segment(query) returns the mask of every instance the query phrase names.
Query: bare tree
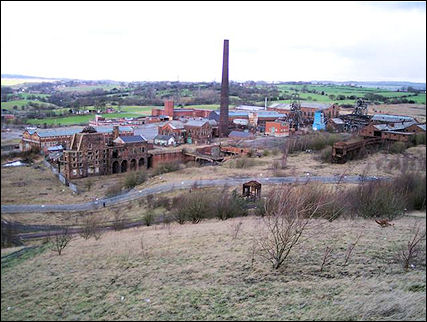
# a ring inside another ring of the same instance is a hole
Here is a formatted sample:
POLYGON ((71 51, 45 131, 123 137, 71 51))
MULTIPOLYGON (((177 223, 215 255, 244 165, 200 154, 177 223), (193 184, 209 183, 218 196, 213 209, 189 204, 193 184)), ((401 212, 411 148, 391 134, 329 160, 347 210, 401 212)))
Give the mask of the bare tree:
POLYGON ((286 141, 283 147, 281 163, 281 168, 284 169, 286 168, 287 163, 287 159, 289 151, 289 143, 290 142, 286 141))
POLYGON ((355 241, 355 242, 349 244, 347 248, 347 250, 345 256, 344 266, 347 265, 348 262, 354 249, 360 238, 362 234, 360 233, 357 237, 355 241))
POLYGON ((238 222, 232 223, 230 227, 231 227, 231 230, 232 240, 235 240, 237 237, 239 232, 242 225, 242 222, 240 221, 238 222))
POLYGON ((80 236, 85 239, 88 239, 93 236, 97 241, 102 235, 101 219, 100 215, 96 214, 91 214, 89 215, 88 215, 83 218, 81 227, 80 236))
POLYGON ((60 255, 62 254, 63 249, 68 246, 70 242, 73 238, 72 234, 70 232, 69 228, 65 226, 56 234, 52 237, 50 236, 49 240, 50 244, 50 250, 55 251, 60 255))
POLYGON ((323 272, 324 266, 329 264, 330 262, 331 264, 331 257, 333 249, 332 247, 327 246, 325 249, 324 253, 320 270, 320 272, 323 272))
POLYGON ((274 269, 277 269, 285 262, 294 246, 298 244, 301 236, 312 218, 316 213, 320 205, 320 200, 307 202, 307 194, 300 190, 295 189, 295 187, 284 186, 280 189, 274 189, 267 199, 265 206, 266 211, 265 215, 262 219, 263 225, 263 229, 258 240, 259 251, 259 255, 272 263, 274 269))
POLYGON ((405 271, 408 271, 410 265, 412 265, 411 262, 417 258, 419 254, 421 248, 420 246, 420 242, 425 239, 426 235, 426 229, 422 230, 420 225, 415 225, 411 232, 412 236, 405 246, 402 246, 398 251, 398 257, 401 262, 403 267, 405 271))

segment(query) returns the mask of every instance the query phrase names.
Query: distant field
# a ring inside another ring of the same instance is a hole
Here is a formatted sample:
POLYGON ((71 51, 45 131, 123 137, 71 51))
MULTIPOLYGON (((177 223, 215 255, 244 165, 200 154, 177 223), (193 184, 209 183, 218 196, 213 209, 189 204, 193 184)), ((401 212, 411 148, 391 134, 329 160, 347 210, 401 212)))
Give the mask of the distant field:
MULTIPOLYGON (((68 116, 57 118, 52 118, 36 119, 28 120, 29 124, 39 125, 45 123, 49 125, 68 125, 83 124, 87 124, 91 120, 95 119, 95 114, 88 114, 86 115, 78 115, 68 116)), ((129 117, 133 117, 142 116, 144 113, 113 113, 109 114, 100 114, 107 118, 129 117)))
POLYGON ((75 86, 69 87, 59 88, 59 91, 69 92, 73 91, 80 92, 84 92, 91 91, 97 89, 110 90, 114 88, 121 89, 122 89, 122 87, 118 85, 110 84, 106 84, 104 85, 85 85, 75 86))
POLYGON ((4 86, 11 86, 26 83, 33 83, 50 82, 54 82, 58 80, 49 79, 27 78, 1 78, 1 85, 4 86))
MULTIPOLYGON (((28 121, 29 124, 40 125, 45 123, 49 125, 68 125, 85 124, 96 117, 92 114, 88 115, 79 115, 67 116, 55 118, 33 119, 28 121)), ((146 115, 151 115, 152 108, 164 108, 161 106, 121 106, 121 111, 125 113, 120 113, 100 114, 107 118, 136 117, 146 115)), ((184 108, 206 109, 215 110, 219 108, 219 105, 193 105, 191 106, 187 106, 184 108)), ((96 107, 91 106, 83 107, 82 106, 81 110, 86 110, 84 109, 92 110, 96 107)), ((118 110, 117 106, 108 106, 118 110)), ((64 108, 60 111, 67 111, 68 109, 64 108)))
POLYGON ((43 102, 36 100, 32 100, 23 99, 19 100, 15 100, 6 102, 1 102, 1 108, 12 110, 14 106, 16 106, 20 109, 23 106, 25 106, 31 102, 39 104, 48 105, 56 107, 56 105, 49 103, 43 102))
MULTIPOLYGON (((419 94, 414 97, 412 93, 391 91, 382 89, 370 88, 363 87, 363 88, 347 86, 323 85, 276 85, 282 94, 292 94, 298 89, 301 100, 310 101, 315 101, 329 103, 335 102, 339 104, 354 104, 354 100, 344 100, 330 99, 328 95, 333 95, 337 96, 340 95, 362 97, 368 93, 380 95, 391 98, 396 98, 404 96, 408 96, 407 99, 413 100, 418 104, 426 104, 426 94, 419 94), (300 91, 304 88, 308 90, 315 90, 319 92, 323 91, 325 95, 322 95, 318 93, 304 93, 300 91)), ((285 101, 289 103, 289 100, 285 101)))

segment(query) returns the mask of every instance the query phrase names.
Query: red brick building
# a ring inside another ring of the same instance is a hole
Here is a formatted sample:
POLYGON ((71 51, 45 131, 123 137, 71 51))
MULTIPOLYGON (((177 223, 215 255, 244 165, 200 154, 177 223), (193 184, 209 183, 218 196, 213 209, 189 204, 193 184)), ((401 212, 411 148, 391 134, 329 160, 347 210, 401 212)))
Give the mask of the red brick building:
POLYGON ((192 118, 197 117, 207 118, 212 110, 185 108, 174 109, 174 102, 171 100, 166 100, 164 103, 164 109, 152 109, 152 116, 162 116, 160 115, 168 116, 170 121, 171 120, 178 119, 182 117, 192 118))
MULTIPOLYGON (((314 120, 314 113, 317 111, 322 111, 326 118, 335 118, 339 116, 339 111, 340 109, 338 105, 334 104, 328 104, 312 102, 307 102, 301 101, 301 110, 303 118, 310 120, 314 120)), ((291 112, 291 104, 283 103, 277 103, 272 105, 268 107, 267 106, 267 110, 272 111, 276 111, 281 113, 288 114, 291 112)))
MULTIPOLYGON (((129 170, 147 169, 150 163, 148 150, 152 148, 152 144, 149 144, 142 136, 117 136, 114 140, 109 142, 105 135, 97 131, 91 126, 84 128, 81 132, 73 134, 69 149, 63 151, 64 174, 67 179, 74 179, 97 175, 105 175, 126 172, 129 170)), ((115 131, 115 137, 119 131, 115 131)))
MULTIPOLYGON (((83 127, 73 127, 75 128, 55 129, 47 129, 25 130, 22 135, 20 146, 21 151, 27 151, 33 148, 36 148, 45 153, 47 153, 49 147, 61 145, 66 149, 70 146, 71 140, 73 135, 82 131, 83 127)), ((107 141, 113 139, 113 127, 95 127, 98 133, 102 133, 107 141)), ((133 135, 134 132, 132 127, 122 126, 118 127, 120 135, 124 136, 133 135)))
POLYGON ((289 136, 290 132, 290 127, 289 123, 282 121, 268 121, 270 122, 266 122, 265 134, 278 137, 283 136, 289 136))
POLYGON ((202 119, 189 119, 191 120, 175 121, 170 121, 163 125, 158 127, 158 134, 163 135, 172 135, 175 137, 177 144, 189 143, 190 144, 201 144, 210 143, 212 139, 213 135, 213 128, 212 123, 216 124, 216 122, 212 120, 202 119))
POLYGON ((406 142, 409 141, 414 134, 419 133, 425 132, 425 124, 417 124, 413 122, 398 122, 400 123, 377 124, 372 123, 362 128, 359 134, 364 137, 378 137, 389 140, 406 142))

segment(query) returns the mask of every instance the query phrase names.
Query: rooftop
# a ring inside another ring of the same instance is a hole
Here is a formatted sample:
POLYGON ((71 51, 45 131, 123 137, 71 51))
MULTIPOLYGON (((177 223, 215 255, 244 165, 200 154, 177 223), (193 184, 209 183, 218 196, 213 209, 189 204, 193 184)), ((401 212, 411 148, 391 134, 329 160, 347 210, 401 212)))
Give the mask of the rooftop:
POLYGON ((148 140, 145 139, 145 138, 140 135, 134 135, 130 136, 119 136, 118 139, 120 139, 125 143, 142 143, 148 140))

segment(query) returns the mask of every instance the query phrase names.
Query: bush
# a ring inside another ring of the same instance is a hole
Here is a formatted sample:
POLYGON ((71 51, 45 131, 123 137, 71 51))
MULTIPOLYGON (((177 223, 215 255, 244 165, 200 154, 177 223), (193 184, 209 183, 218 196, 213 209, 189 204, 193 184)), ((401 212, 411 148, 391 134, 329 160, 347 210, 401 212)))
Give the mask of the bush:
POLYGON ((426 134, 424 133, 417 133, 413 136, 412 141, 412 143, 415 145, 426 144, 426 134))
POLYGON ((241 157, 243 158, 234 159, 227 162, 227 166, 231 168, 239 168, 237 169, 248 168, 254 166, 257 164, 256 160, 245 157, 241 157))
POLYGON ((406 149, 406 143, 397 141, 398 142, 395 142, 390 146, 389 151, 391 153, 403 153, 406 149))
POLYGON ((115 184, 111 186, 106 190, 105 195, 107 197, 112 197, 121 193, 122 187, 123 186, 119 183, 115 183, 115 184))
POLYGON ((176 171, 180 169, 180 164, 177 162, 172 162, 168 163, 163 163, 158 166, 153 170, 153 174, 155 175, 159 175, 165 173, 176 171))
POLYGON ((350 207, 353 213, 365 218, 385 217, 392 219, 403 213, 406 203, 404 191, 399 187, 395 186, 393 182, 386 182, 370 181, 359 185, 356 189, 350 191, 346 197, 343 197, 350 203, 350 207))
POLYGON ((416 173, 412 172, 410 173, 406 172, 397 177, 393 181, 393 185, 400 188, 405 196, 406 201, 405 205, 408 210, 424 210, 426 207, 426 175, 421 173, 416 173))
POLYGON ((180 197, 177 202, 174 215, 174 216, 180 225, 186 221, 190 221, 193 223, 198 223, 203 219, 212 217, 211 212, 211 195, 207 194, 203 191, 199 190, 198 192, 197 190, 180 197))
POLYGON ((153 211, 150 210, 148 211, 144 214, 143 221, 146 226, 151 226, 154 221, 154 215, 153 211))
POLYGON ((221 193, 213 195, 212 204, 211 203, 212 215, 221 220, 225 220, 231 218, 241 216, 246 216, 247 214, 246 201, 238 194, 236 190, 233 190, 231 194, 226 190, 224 189, 221 193))
POLYGON ((146 181, 148 176, 147 175, 145 172, 140 171, 138 172, 129 172, 125 179, 124 187, 130 189, 146 181))
POLYGON ((323 148, 320 152, 318 156, 319 159, 323 162, 331 163, 332 161, 332 147, 330 146, 326 146, 328 147, 323 148))

